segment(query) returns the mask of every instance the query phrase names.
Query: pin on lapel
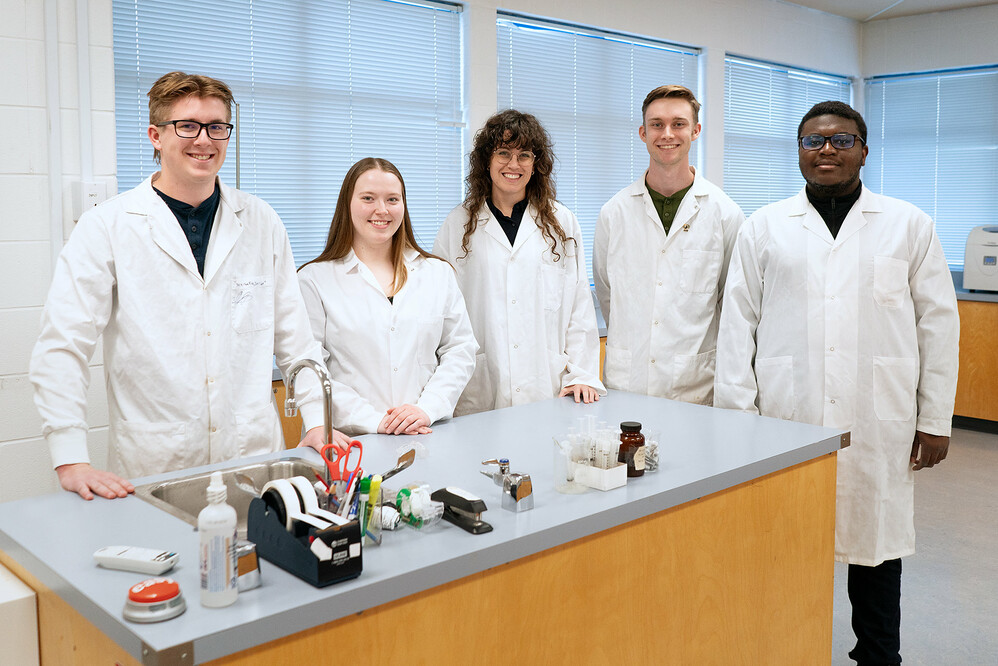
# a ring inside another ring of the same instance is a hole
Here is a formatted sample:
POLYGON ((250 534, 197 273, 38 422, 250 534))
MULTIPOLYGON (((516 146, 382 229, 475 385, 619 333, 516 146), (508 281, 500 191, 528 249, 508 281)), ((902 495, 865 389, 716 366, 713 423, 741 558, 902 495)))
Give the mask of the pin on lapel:
POLYGON ((690 227, 689 223, 685 223, 682 228, 682 231, 687 232, 689 231, 690 227))

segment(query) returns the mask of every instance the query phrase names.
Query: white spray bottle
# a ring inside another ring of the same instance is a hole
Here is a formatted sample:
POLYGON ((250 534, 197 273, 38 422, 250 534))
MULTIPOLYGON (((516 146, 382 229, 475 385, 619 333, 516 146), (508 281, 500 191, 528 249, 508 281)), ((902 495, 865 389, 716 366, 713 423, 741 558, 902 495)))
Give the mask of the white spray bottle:
POLYGON ((200 536, 200 572, 201 604, 206 607, 222 607, 230 605, 236 601, 238 593, 238 583, 236 541, 237 518, 235 509, 226 503, 227 490, 222 480, 221 472, 213 472, 207 490, 208 505, 198 514, 198 529, 200 536))

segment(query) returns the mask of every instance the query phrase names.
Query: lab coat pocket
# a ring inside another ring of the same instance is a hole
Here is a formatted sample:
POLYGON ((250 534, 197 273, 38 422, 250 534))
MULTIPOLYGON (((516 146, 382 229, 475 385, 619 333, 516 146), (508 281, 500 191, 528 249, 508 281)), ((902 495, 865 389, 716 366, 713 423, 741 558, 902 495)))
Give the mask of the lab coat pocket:
POLYGON ((697 404, 712 405, 716 350, 711 350, 700 354, 688 355, 677 355, 674 360, 673 391, 676 399, 697 404))
MULTIPOLYGON (((273 452, 280 450, 283 437, 277 418, 275 407, 271 401, 250 409, 242 410, 233 414, 236 432, 236 442, 238 450, 229 453, 226 457, 239 458, 273 452)), ((296 446, 299 442, 292 442, 290 446, 296 446)))
POLYGON ((713 293, 717 288, 722 255, 719 251, 684 249, 682 253, 682 260, 680 280, 680 288, 685 293, 713 293))
MULTIPOLYGON (((564 291, 564 287, 565 271, 563 267, 550 265, 541 265, 541 284, 539 285, 542 290, 541 299, 545 310, 558 310, 562 302, 564 291)), ((561 261, 567 260, 563 257, 561 261)))
POLYGON ((455 411, 455 416, 476 413, 493 409, 495 404, 495 388, 493 384, 486 354, 480 353, 475 356, 475 368, 472 376, 460 398, 455 411))
POLYGON ((604 376, 605 384, 608 388, 612 388, 620 390, 629 390, 630 386, 631 351, 615 347, 607 344, 604 362, 604 376))
POLYGON ((918 359, 897 357, 873 357, 874 383, 874 409, 878 419, 888 421, 906 421, 912 418, 915 408, 919 370, 918 359))
POLYGON ((199 464, 207 463, 207 457, 200 459, 201 453, 190 449, 186 440, 186 424, 182 422, 148 422, 120 421, 115 429, 115 444, 110 453, 109 470, 125 478, 134 478, 187 468, 199 464))
POLYGON ((792 355, 766 358, 757 358, 755 365, 758 393, 758 404, 761 415, 785 419, 792 419, 795 408, 795 396, 792 355))
POLYGON ((231 316, 233 328, 236 333, 246 333, 268 329, 273 326, 274 316, 274 293, 272 277, 265 276, 233 278, 232 282, 231 297, 231 316))
POLYGON ((908 291, 908 265, 906 261, 886 256, 874 256, 874 263, 873 289, 875 301, 880 305, 889 308, 900 308, 908 291))

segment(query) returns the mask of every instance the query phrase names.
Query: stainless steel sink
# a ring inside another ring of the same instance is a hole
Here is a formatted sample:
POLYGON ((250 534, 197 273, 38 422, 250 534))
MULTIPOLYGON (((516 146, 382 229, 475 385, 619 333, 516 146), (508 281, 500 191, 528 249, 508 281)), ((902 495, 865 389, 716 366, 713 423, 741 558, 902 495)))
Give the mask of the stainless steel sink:
MULTIPOLYGON (((270 480, 303 476, 314 482, 316 473, 321 472, 319 468, 300 458, 286 457, 273 460, 246 464, 220 470, 227 489, 227 503, 234 507, 237 513, 237 529, 239 538, 246 538, 246 526, 249 504, 254 495, 238 485, 236 479, 237 474, 245 475, 259 491, 270 480)), ((207 503, 206 492, 210 479, 211 472, 202 472, 189 476, 136 486, 135 492, 136 496, 194 526, 197 524, 197 516, 207 503)), ((246 486, 245 479, 241 485, 246 486)))

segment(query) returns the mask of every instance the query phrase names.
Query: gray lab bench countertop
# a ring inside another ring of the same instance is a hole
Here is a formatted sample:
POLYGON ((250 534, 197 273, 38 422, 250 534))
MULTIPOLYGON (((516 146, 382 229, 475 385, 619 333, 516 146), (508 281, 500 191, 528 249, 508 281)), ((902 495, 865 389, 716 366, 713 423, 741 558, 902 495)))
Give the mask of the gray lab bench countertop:
MULTIPOLYGON (((199 604, 198 535, 191 526, 136 497, 86 502, 67 492, 0 504, 0 548, 141 662, 143 645, 156 653, 189 643, 197 663, 225 656, 578 539, 838 450, 841 442, 840 431, 614 391, 594 405, 575 405, 568 397, 463 417, 435 425, 433 434, 416 437, 374 435, 360 438, 364 444, 362 467, 370 474, 393 468, 398 446, 420 442, 428 453, 385 485, 395 488, 418 481, 434 489, 453 485, 484 498, 489 508, 482 517, 494 526, 493 532, 474 536, 444 521, 420 532, 408 528, 384 533, 383 545, 365 549, 363 573, 357 579, 318 589, 265 561, 261 563, 262 587, 241 594, 234 606, 209 610, 199 604), (553 490, 553 435, 564 434, 579 416, 592 414, 615 429, 621 420, 641 421, 644 433, 660 432, 662 469, 607 492, 592 490, 580 495, 562 495, 553 490), (187 602, 187 612, 167 622, 137 625, 124 620, 121 613, 128 588, 147 576, 97 568, 91 554, 102 546, 119 544, 168 549, 178 551, 181 563, 168 574, 178 582, 187 602), (499 489, 480 471, 482 459, 508 456, 512 471, 530 473, 533 481, 535 509, 517 514, 500 508, 499 489)), ((257 459, 297 455, 319 464, 320 456, 310 449, 271 454, 257 459)), ((186 477, 189 471, 166 474, 141 481, 186 477)), ((199 470, 231 467, 232 463, 209 466, 199 470)))

